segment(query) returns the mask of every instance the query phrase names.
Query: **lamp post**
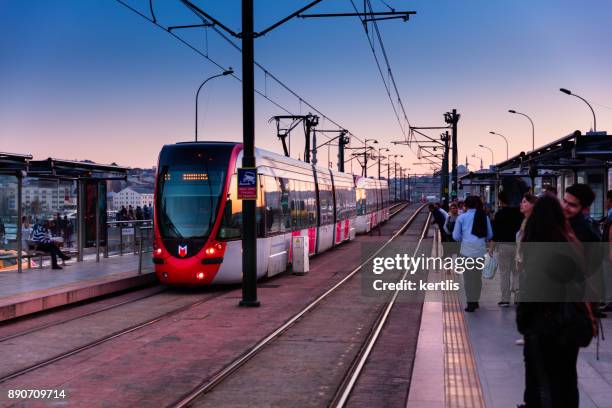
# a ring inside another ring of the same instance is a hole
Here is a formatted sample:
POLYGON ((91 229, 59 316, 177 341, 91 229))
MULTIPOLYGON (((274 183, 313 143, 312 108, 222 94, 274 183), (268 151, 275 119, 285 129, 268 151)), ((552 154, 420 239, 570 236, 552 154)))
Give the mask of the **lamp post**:
POLYGON ((491 148, 481 144, 477 145, 482 148, 488 149, 490 151, 491 155, 491 165, 493 166, 495 162, 494 159, 494 154, 492 149, 491 148))
POLYGON ((379 142, 375 139, 365 139, 364 142, 364 162, 363 173, 364 177, 367 177, 367 142, 371 141, 372 142, 375 144, 377 144, 379 142))
POLYGON ((387 148, 379 148, 378 151, 378 178, 380 181, 381 177, 381 160, 382 156, 381 155, 381 151, 385 151, 387 152, 391 151, 387 148))
POLYGON ((493 131, 491 131, 488 133, 499 136, 503 138, 506 144, 506 160, 508 160, 509 156, 508 152, 509 152, 508 146, 508 142, 507 138, 503 135, 495 132, 493 131))
POLYGON ((578 95, 574 94, 569 90, 564 88, 560 88, 560 91, 568 95, 574 96, 580 99, 586 103, 590 109, 593 115, 593 131, 596 132, 596 116, 594 111, 592 107, 588 101, 582 97, 578 95))
POLYGON ((394 163, 394 200, 396 203, 397 199, 397 189, 398 191, 397 184, 397 159, 398 157, 402 157, 403 159, 403 155, 394 155, 395 160, 394 163))
POLYGON ((521 115, 527 118, 530 122, 532 126, 532 151, 535 150, 535 145, 534 141, 535 135, 535 128, 533 120, 527 115, 523 113, 515 111, 516 110, 508 110, 509 113, 521 115))
POLYGON ((195 108, 195 140, 197 143, 198 139, 198 100, 200 91, 205 84, 209 81, 213 79, 218 77, 230 75, 234 73, 234 72, 231 68, 219 74, 214 75, 206 79, 199 87, 196 93, 195 108))

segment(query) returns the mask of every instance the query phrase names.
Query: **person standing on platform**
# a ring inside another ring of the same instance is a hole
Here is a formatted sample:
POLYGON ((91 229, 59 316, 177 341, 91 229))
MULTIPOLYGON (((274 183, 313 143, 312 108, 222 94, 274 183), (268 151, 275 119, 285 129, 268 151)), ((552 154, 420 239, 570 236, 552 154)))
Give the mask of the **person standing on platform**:
MULTIPOLYGON (((585 257, 587 262, 586 275, 587 279, 601 273, 604 257, 603 244, 597 244, 601 242, 601 234, 591 221, 589 214, 589 210, 595 198, 595 194, 589 185, 577 183, 571 186, 566 189, 562 203, 563 212, 576 238, 584 245, 585 257)), ((591 288, 597 292, 590 295, 601 298, 597 301, 603 301, 603 293, 602 289, 604 284, 601 275, 592 280, 596 286, 591 288)), ((607 318, 606 313, 598 309, 594 311, 596 317, 601 318, 607 318)))
MULTIPOLYGON (((467 258, 474 258, 483 257, 487 251, 486 242, 493 237, 493 233, 490 221, 484 212, 482 203, 479 197, 475 196, 470 196, 465 200, 466 212, 458 217, 454 228, 452 236, 455 241, 460 242, 460 255, 467 258)), ((479 302, 482 286, 482 270, 475 268, 471 269, 466 269, 463 275, 467 303, 466 312, 474 312, 479 306, 479 302)))
POLYGON ((453 232, 456 221, 459 216, 459 212, 457 203, 458 202, 454 201, 450 203, 449 212, 443 227, 448 239, 447 243, 444 246, 444 256, 451 256, 458 253, 458 243, 453 240, 452 236, 453 232))
POLYGON ((607 213, 603 227, 602 240, 606 242, 603 266, 604 294, 604 301, 599 311, 603 313, 608 312, 612 312, 612 190, 607 191, 607 213))
POLYGON ((498 264, 498 269, 500 276, 500 283, 501 299, 497 306, 504 307, 508 307, 510 303, 511 293, 515 291, 515 302, 518 288, 518 273, 515 262, 516 242, 516 235, 520 228, 524 217, 518 208, 508 206, 508 198, 505 192, 501 191, 498 195, 499 209, 495 214, 493 222, 493 238, 490 243, 489 250, 490 255, 495 254, 498 264))
POLYGON ((593 332, 588 310, 579 300, 584 298, 584 259, 582 247, 565 221, 564 214, 558 199, 550 195, 539 198, 527 220, 523 238, 523 271, 521 275, 521 301, 517 307, 516 320, 518 330, 524 337, 525 385, 524 400, 526 404, 519 407, 555 407, 578 408, 579 396, 576 367, 579 348, 590 342, 593 332), (587 322, 583 326, 579 322, 587 322))

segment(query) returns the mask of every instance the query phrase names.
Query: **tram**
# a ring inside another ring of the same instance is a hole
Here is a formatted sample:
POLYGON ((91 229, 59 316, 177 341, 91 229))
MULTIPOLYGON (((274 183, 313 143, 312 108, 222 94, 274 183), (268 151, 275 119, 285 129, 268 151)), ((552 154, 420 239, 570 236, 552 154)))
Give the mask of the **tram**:
MULTIPOLYGON (((237 199, 237 169, 242 161, 243 152, 242 144, 225 142, 185 142, 163 146, 159 156, 155 194, 154 229, 155 235, 153 261, 157 276, 162 283, 204 285, 238 283, 242 278, 241 240, 242 236, 242 201, 237 199)), ((257 278, 273 276, 286 270, 291 261, 291 236, 309 236, 309 255, 318 254, 354 238, 356 233, 357 206, 356 181, 352 175, 331 170, 256 148, 255 152, 258 180, 256 208, 257 240, 257 278)), ((388 189, 385 195, 374 191, 382 185, 368 182, 366 192, 382 198, 374 208, 366 206, 364 211, 375 211, 374 218, 378 223, 388 218, 388 189)))
POLYGON ((356 223, 356 233, 359 234, 367 233, 380 224, 389 219, 389 191, 387 181, 378 180, 362 177, 358 177, 356 181, 357 212, 356 223))

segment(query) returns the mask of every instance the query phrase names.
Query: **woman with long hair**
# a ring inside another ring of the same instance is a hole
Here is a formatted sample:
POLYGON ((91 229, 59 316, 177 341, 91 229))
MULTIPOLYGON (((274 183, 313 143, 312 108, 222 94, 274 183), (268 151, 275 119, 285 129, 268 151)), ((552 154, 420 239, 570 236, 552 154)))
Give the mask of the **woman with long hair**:
POLYGON ((567 305, 574 305, 580 295, 584 274, 584 261, 580 244, 571 232, 558 199, 551 196, 545 196, 538 199, 529 215, 523 232, 522 243, 523 269, 521 275, 521 297, 516 317, 518 331, 524 336, 525 381, 524 400, 528 408, 550 407, 578 407, 578 391, 576 366, 579 346, 574 340, 574 326, 565 324, 563 319, 567 319, 567 305))
MULTIPOLYGON (((492 227, 489 219, 484 212, 481 199, 477 196, 470 196, 464 201, 468 211, 458 216, 453 231, 453 239, 460 243, 460 256, 467 258, 476 258, 483 257, 487 251, 486 242, 493 237, 492 227)), ((475 268, 466 270, 463 275, 467 303, 466 312, 474 312, 479 306, 479 302, 482 286, 482 279, 481 270, 475 268)))

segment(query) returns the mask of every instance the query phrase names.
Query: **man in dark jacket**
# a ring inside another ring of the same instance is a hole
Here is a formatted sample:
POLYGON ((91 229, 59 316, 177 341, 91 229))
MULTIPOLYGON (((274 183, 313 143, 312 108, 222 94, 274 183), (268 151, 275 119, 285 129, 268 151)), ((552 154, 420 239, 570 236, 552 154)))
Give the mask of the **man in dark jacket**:
MULTIPOLYGON (((603 246, 601 243, 601 234, 587 218, 589 209, 595 198, 595 194, 589 185, 577 183, 567 188, 562 202, 562 206, 565 216, 569 223, 577 239, 584 245, 585 257, 587 261, 585 278, 596 284, 589 287, 600 293, 591 293, 587 294, 591 301, 593 297, 600 297, 603 299, 601 276, 601 271, 603 259, 603 246)), ((596 317, 603 318, 607 317, 606 313, 595 310, 596 317)))
POLYGON ((446 242, 450 239, 444 230, 444 225, 448 216, 448 214, 444 210, 439 207, 439 205, 429 204, 428 208, 432 215, 433 219, 433 223, 437 224, 439 229, 442 242, 446 242))
POLYGON ((501 300, 497 305, 501 307, 508 307, 510 302, 511 292, 515 292, 515 302, 517 301, 518 281, 518 275, 515 261, 516 241, 516 235, 521 226, 523 220, 523 216, 518 207, 509 207, 507 195, 502 190, 498 195, 499 209, 495 214, 493 222, 493 238, 490 244, 490 254, 494 251, 497 258, 500 280, 501 300))

